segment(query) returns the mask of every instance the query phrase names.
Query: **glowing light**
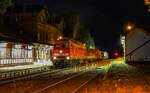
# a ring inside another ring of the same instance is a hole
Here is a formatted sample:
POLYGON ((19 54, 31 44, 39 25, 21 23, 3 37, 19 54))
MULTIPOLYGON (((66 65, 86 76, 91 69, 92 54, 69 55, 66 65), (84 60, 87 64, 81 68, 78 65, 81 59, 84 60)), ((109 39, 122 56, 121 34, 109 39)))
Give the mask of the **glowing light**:
POLYGON ((71 58, 69 57, 65 58, 68 60, 71 58))
POLYGON ((59 40, 64 39, 62 38, 64 37, 60 36, 56 39, 59 40))
POLYGON ((118 57, 116 56, 120 55, 116 52, 115 54, 114 52, 114 56, 118 57))
POLYGON ((124 56, 124 60, 125 58, 125 39, 126 41, 125 36, 121 36, 121 43, 123 48, 124 56))
POLYGON ((88 47, 91 49, 94 49, 94 47, 92 46, 88 47))
POLYGON ((83 45, 84 46, 86 46, 85 42, 83 45))
POLYGON ((104 57, 107 58, 108 58, 109 55, 108 54, 105 50, 104 53, 104 57))
POLYGON ((60 49, 59 53, 63 53, 62 49, 61 51, 60 49))
POLYGON ((54 57, 52 58, 55 60, 58 58, 54 57))
POLYGON ((124 63, 125 61, 124 57, 120 57, 115 59, 111 62, 114 64, 124 63))
POLYGON ((128 25, 127 28, 127 30, 131 30, 133 27, 134 26, 128 25))
POLYGON ((62 39, 62 36, 60 36, 59 39, 62 39))

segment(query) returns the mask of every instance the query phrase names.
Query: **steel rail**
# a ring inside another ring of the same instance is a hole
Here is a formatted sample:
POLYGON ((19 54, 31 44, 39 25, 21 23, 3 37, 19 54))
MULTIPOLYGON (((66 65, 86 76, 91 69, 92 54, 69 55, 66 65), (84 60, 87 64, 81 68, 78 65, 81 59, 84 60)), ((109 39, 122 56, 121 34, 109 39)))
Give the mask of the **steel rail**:
POLYGON ((84 71, 82 72, 81 72, 72 76, 66 78, 55 83, 41 89, 37 91, 33 92, 34 93, 40 93, 47 89, 51 88, 66 81, 69 80, 70 80, 85 73, 85 71, 84 71))
POLYGON ((68 68, 64 68, 64 69, 50 70, 51 71, 37 73, 32 74, 25 76, 16 77, 12 78, 9 78, 5 80, 5 79, 0 80, 0 85, 7 84, 8 83, 17 81, 29 78, 32 78, 44 75, 49 74, 51 74, 61 72, 67 70, 68 70, 68 68), (8 81, 8 79, 9 79, 9 80, 8 81))
POLYGON ((91 81, 99 75, 99 73, 95 75, 80 85, 78 88, 74 89, 74 91, 70 93, 77 93, 78 91, 79 90, 91 81))
MULTIPOLYGON (((33 92, 34 93, 41 93, 47 89, 51 88, 59 84, 61 84, 67 81, 77 77, 84 74, 89 71, 92 71, 90 70, 83 70, 85 71, 81 71, 81 72, 74 75, 66 78, 55 83, 45 87, 37 91, 33 92)), ((84 82, 84 84, 83 84, 76 89, 75 89, 73 93, 75 93, 79 88, 80 87, 86 84, 98 75, 100 73, 96 74, 97 75, 91 78, 87 80, 89 81, 84 82)), ((96 69, 96 68, 95 67, 95 69, 96 69)))

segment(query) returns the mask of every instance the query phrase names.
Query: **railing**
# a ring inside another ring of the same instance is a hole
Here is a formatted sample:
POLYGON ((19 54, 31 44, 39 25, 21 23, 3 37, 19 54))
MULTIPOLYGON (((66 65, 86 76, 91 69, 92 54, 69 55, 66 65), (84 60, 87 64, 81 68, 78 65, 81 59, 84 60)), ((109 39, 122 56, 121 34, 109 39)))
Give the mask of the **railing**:
POLYGON ((52 69, 48 66, 44 66, 40 67, 27 69, 16 70, 8 71, 4 71, 2 72, 1 70, 0 75, 0 81, 8 79, 13 78, 24 76, 27 76, 33 74, 44 72, 52 69))
POLYGON ((32 63, 33 61, 33 59, 31 58, 0 58, 0 65, 14 64, 19 64, 28 63, 32 63))

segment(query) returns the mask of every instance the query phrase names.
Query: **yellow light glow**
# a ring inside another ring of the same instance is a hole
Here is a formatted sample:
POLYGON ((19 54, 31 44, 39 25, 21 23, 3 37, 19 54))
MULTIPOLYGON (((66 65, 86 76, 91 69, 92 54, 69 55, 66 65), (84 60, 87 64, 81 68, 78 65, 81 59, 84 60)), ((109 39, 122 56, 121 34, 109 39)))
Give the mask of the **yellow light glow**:
POLYGON ((60 36, 59 39, 62 39, 62 36, 60 36))
POLYGON ((122 63, 126 62, 125 61, 124 57, 121 57, 114 59, 112 62, 116 64, 118 63, 118 64, 122 63))
POLYGON ((84 46, 86 46, 85 42, 83 45, 84 46))
POLYGON ((56 39, 59 40, 64 39, 62 38, 64 37, 60 36, 56 39))
POLYGON ((127 30, 131 30, 133 27, 134 26, 128 25, 127 28, 127 30))
POLYGON ((71 58, 69 57, 65 58, 68 60, 71 58))
POLYGON ((52 58, 55 60, 58 58, 54 57, 52 58))

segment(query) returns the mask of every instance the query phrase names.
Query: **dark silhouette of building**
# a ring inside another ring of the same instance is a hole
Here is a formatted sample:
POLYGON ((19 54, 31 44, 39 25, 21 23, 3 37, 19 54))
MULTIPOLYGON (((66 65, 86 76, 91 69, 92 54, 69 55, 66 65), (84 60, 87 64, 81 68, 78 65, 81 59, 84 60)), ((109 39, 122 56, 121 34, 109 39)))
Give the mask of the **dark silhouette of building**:
POLYGON ((20 36, 24 42, 33 42, 44 43, 51 42, 57 40, 57 39, 61 34, 58 28, 49 24, 48 23, 48 12, 46 8, 46 7, 39 5, 16 5, 14 6, 9 8, 7 12, 4 17, 4 24, 8 27, 12 29, 8 32, 15 36, 20 36))

